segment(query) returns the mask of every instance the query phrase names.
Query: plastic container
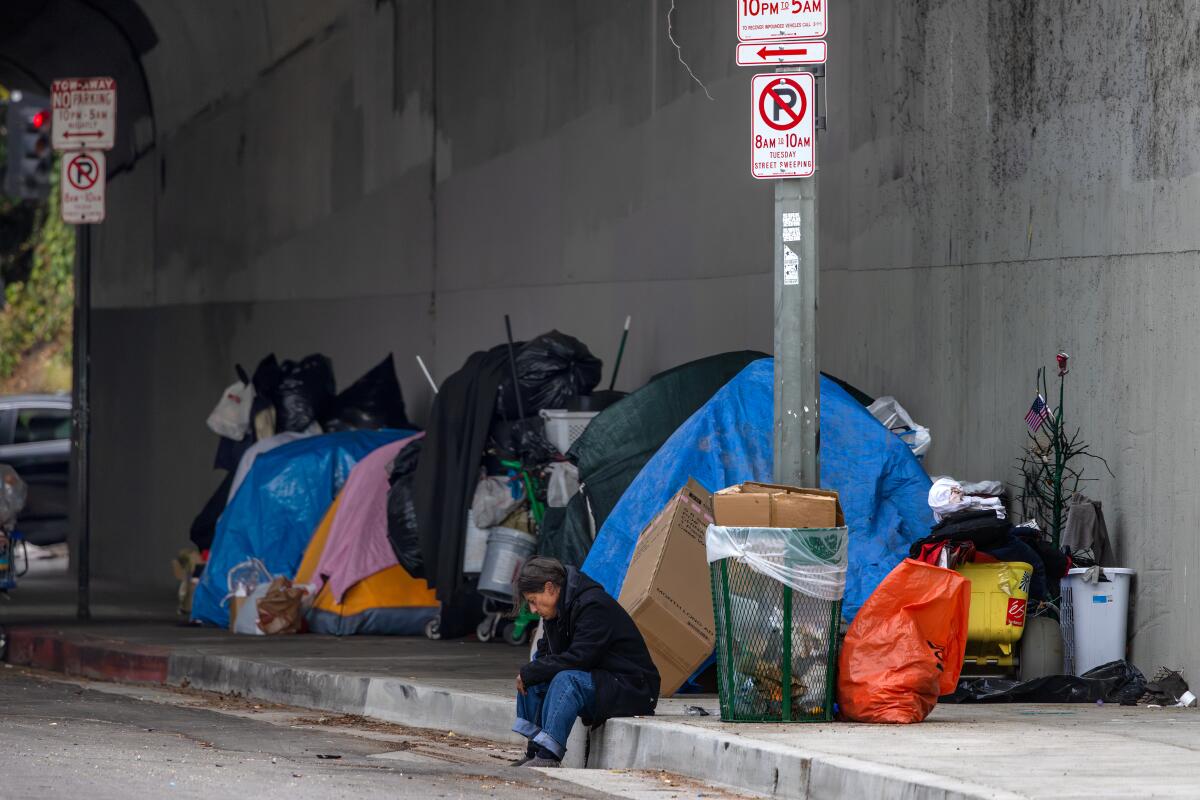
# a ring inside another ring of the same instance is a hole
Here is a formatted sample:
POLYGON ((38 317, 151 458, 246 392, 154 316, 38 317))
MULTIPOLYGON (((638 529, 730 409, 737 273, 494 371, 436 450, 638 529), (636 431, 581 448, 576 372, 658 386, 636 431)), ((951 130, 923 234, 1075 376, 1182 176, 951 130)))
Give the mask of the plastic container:
POLYGON ((1084 568, 1071 569, 1062 583, 1062 595, 1063 667, 1066 674, 1080 676, 1097 666, 1125 658, 1128 614, 1129 589, 1134 570, 1125 568, 1104 567, 1100 583, 1088 583, 1083 580, 1088 570, 1084 568))
POLYGON ((513 592, 513 585, 520 570, 527 559, 533 554, 537 541, 536 536, 510 528, 497 527, 490 530, 487 543, 487 549, 478 580, 478 591, 486 597, 506 603, 511 603, 513 592))
POLYGON ((463 572, 467 574, 477 574, 481 572, 486 554, 488 538, 488 530, 479 528, 475 523, 473 511, 467 510, 467 525, 463 558, 463 572))
POLYGON ((559 409, 546 409, 539 412, 545 422, 546 437, 561 453, 565 454, 573 443, 584 431, 593 418, 598 415, 599 411, 570 411, 559 409))
POLYGON ((964 661, 965 665, 984 666, 1015 667, 1014 647, 1024 634, 1029 587, 1033 569, 1030 564, 1023 562, 997 562, 993 563, 965 563, 956 570, 971 582, 971 599, 968 628, 968 641, 964 661))

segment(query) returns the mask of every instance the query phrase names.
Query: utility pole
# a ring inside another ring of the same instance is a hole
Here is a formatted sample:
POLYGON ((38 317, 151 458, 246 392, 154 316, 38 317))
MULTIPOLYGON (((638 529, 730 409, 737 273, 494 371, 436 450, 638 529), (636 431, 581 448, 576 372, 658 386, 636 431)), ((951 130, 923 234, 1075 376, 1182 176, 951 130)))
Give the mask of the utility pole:
POLYGON ((818 265, 817 232, 817 177, 778 180, 775 184, 774 223, 774 478, 777 483, 807 487, 820 487, 819 447, 820 393, 817 349, 818 265))
MULTIPOLYGON (((822 127, 816 124, 813 137, 814 171, 811 177, 778 179, 775 183, 773 243, 774 257, 774 478, 777 483, 813 488, 820 486, 819 448, 820 401, 818 355, 818 259, 817 176, 815 172, 815 129, 822 127)), ((817 96, 815 92, 808 113, 817 115, 817 96)), ((815 78, 823 72, 823 66, 811 70, 815 78)), ((797 68, 780 68, 777 72, 799 72, 797 68)))
POLYGON ((73 323, 73 439, 71 473, 72 480, 71 527, 76 532, 77 616, 79 620, 90 620, 90 377, 89 372, 90 350, 90 301, 91 257, 90 224, 79 224, 76 228, 76 262, 74 286, 75 292, 73 323))

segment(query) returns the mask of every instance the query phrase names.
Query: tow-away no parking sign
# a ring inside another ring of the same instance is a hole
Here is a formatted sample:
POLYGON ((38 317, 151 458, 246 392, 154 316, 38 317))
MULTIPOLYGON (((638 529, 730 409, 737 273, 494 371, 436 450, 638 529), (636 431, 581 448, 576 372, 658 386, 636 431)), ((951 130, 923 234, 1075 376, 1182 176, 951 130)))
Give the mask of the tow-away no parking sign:
POLYGON ((806 177, 813 175, 815 170, 815 157, 814 152, 815 78, 809 73, 757 74, 752 78, 752 176, 759 179, 806 177))

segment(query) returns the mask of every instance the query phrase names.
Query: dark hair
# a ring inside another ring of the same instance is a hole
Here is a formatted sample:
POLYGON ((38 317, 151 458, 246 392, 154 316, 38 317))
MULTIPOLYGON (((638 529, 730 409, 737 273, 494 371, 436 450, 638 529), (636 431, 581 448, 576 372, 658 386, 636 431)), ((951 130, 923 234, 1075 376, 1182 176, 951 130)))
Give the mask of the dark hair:
POLYGON ((549 582, 560 588, 564 587, 567 579, 566 569, 559 560, 549 557, 534 557, 524 563, 514 583, 513 612, 518 612, 524 602, 524 595, 528 593, 537 593, 543 591, 545 584, 549 582))

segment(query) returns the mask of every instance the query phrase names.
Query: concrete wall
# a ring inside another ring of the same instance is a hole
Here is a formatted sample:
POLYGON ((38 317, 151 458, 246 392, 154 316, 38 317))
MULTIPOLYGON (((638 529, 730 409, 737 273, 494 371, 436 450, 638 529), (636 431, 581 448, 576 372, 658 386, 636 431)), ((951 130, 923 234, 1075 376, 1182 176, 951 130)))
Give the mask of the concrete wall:
MULTIPOLYGON (((268 1, 201 4, 146 0, 161 43, 145 60, 155 100, 157 148, 111 186, 110 220, 98 235, 95 339, 98 571, 166 581, 165 559, 186 540, 187 525, 215 483, 203 419, 236 361, 326 351, 345 384, 391 349, 418 418, 430 400, 411 358, 421 352, 443 378, 473 350, 499 342, 508 311, 520 337, 557 327, 579 336, 611 362, 624 315, 635 316, 621 384, 630 389, 656 371, 717 350, 770 346, 771 187, 748 178, 749 74, 733 66, 733 4, 719 0, 677 0, 672 32, 714 99, 690 80, 667 36, 668 0, 586 2, 268 1)), ((1198 116, 1196 9, 1185 3, 876 2, 832 3, 827 133, 821 143, 822 366, 873 393, 895 393, 935 434, 929 468, 970 478, 1013 478, 1036 368, 1063 347, 1073 354, 1067 411, 1113 468, 1087 490, 1104 501, 1123 562, 1138 569, 1135 656, 1141 667, 1200 665, 1200 636, 1188 610, 1189 567, 1197 571, 1194 413, 1200 373, 1188 347, 1194 336, 1198 116)))

